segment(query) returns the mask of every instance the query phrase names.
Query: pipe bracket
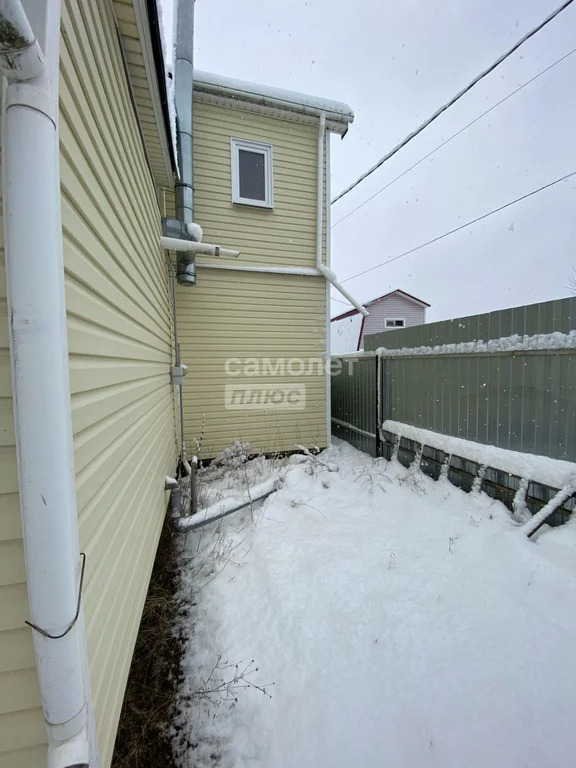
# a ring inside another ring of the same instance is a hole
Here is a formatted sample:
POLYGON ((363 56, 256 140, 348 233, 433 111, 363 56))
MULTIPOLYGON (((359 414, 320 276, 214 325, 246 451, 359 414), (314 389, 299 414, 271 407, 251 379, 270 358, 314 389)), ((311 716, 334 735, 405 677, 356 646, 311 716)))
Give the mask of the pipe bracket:
POLYGON ((66 629, 61 633, 56 635, 52 634, 31 622, 25 621, 26 624, 45 637, 49 639, 60 639, 69 633, 77 622, 80 613, 83 584, 86 560, 86 556, 85 553, 80 553, 82 560, 81 570, 76 612, 72 621, 66 629))

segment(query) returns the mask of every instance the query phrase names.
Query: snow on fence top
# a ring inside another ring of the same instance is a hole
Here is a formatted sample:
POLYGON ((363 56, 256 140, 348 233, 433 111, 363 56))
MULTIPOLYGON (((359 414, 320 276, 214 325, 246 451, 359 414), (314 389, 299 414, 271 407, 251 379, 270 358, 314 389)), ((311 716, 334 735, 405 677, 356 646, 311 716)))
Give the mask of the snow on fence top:
POLYGON ((383 430, 441 451, 450 455, 455 455, 488 467, 497 469, 518 477, 531 480, 553 488, 563 488, 576 473, 576 463, 525 453, 483 444, 435 432, 392 420, 385 420, 382 425, 383 430))
POLYGON ((227 77, 203 71, 195 70, 194 75, 194 90, 238 99, 255 101, 265 106, 282 107, 304 114, 317 116, 324 111, 329 119, 342 124, 342 132, 346 131, 348 123, 352 122, 355 114, 347 104, 340 102, 292 91, 227 77))
POLYGON ((521 336, 517 334, 510 336, 492 340, 486 342, 482 340, 432 346, 408 347, 393 349, 381 347, 376 350, 377 355, 383 357, 391 357, 435 355, 472 354, 524 351, 560 350, 565 349, 576 350, 576 329, 567 333, 555 332, 547 334, 538 334, 531 336, 521 336))
POLYGON ((366 358, 370 358, 374 359, 376 354, 375 351, 365 351, 361 350, 356 352, 342 353, 337 353, 331 354, 331 358, 336 359, 351 359, 366 358))

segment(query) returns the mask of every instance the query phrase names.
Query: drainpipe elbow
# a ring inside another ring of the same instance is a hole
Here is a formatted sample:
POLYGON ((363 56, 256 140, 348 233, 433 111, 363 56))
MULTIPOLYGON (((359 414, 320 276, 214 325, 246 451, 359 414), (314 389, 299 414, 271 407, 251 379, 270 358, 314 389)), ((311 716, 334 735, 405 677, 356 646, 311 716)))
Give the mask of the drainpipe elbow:
POLYGON ((45 66, 44 54, 28 20, 26 13, 20 0, 4 0, 0 5, 0 69, 9 82, 21 82, 35 78, 43 73, 45 66))
POLYGON ((89 748, 89 741, 86 727, 84 727, 76 736, 64 742, 55 742, 51 744, 48 751, 47 768, 89 768, 90 763, 89 748))

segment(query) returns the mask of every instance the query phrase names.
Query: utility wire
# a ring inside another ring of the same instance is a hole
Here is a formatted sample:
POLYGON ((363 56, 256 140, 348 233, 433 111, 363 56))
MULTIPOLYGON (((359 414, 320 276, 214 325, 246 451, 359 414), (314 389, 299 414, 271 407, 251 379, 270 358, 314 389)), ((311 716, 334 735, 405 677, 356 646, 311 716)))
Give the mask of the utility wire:
POLYGON ((576 175, 576 171, 565 175, 526 194, 516 199, 496 208, 430 240, 406 251, 388 260, 376 265, 345 279, 339 282, 343 283, 350 281, 406 256, 416 252, 480 221, 488 217, 514 205, 542 191, 550 188, 576 175))
POLYGON ((387 189, 455 138, 513 96, 576 52, 576 48, 557 60, 503 98, 452 135, 428 153, 365 200, 333 224, 331 228, 333 229, 381 193, 387 189))
POLYGON ((339 194, 331 200, 331 205, 341 199, 405 146, 448 109, 452 106, 479 82, 494 70, 513 53, 575 1, 573 0, 565 0, 560 7, 554 11, 536 27, 525 35, 507 51, 503 54, 491 65, 474 78, 466 87, 459 92, 415 130, 407 136, 373 166, 339 194))

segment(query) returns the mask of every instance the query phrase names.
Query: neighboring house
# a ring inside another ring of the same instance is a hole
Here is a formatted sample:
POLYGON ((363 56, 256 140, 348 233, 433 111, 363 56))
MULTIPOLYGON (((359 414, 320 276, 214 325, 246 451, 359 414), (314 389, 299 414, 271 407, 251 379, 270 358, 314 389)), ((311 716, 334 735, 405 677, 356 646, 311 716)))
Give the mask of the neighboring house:
MULTIPOLYGON (((168 247, 162 236, 162 209, 171 204, 176 166, 156 5, 153 0, 63 0, 5 0, 0 6, 0 65, 3 75, 2 152, 3 237, 0 366, 0 768, 40 768, 73 766, 109 767, 135 640, 169 496, 164 484, 178 464, 178 411, 171 371, 176 356, 168 247)), ((189 365, 183 413, 190 446, 205 432, 203 455, 211 456, 236 439, 249 441, 257 451, 293 450, 296 443, 324 446, 327 441, 327 330, 329 240, 328 130, 343 135, 354 116, 346 105, 201 75, 194 94, 195 218, 205 227, 205 239, 242 252, 236 261, 191 234, 192 186, 187 167, 192 74, 191 51, 176 56, 179 179, 175 184, 179 251, 210 254, 190 258, 178 280, 193 284, 190 270, 197 266, 197 284, 178 288, 176 305, 183 362, 189 365), (231 394, 228 410, 226 383, 248 390, 248 398, 231 394), (288 399, 280 404, 275 395, 284 383, 288 399)), ((179 4, 178 45, 192 47, 192 2, 179 4)))
POLYGON ((345 135, 354 113, 345 104, 196 71, 194 79, 194 217, 203 227, 205 239, 241 251, 238 259, 197 257, 197 285, 177 289, 177 310, 182 358, 191 368, 184 387, 185 432, 190 450, 202 436, 202 458, 212 457, 235 440, 250 442, 253 452, 293 451, 297 444, 325 447, 328 439, 327 398, 328 377, 326 367, 329 300, 327 280, 320 270, 330 262, 326 226, 329 201, 329 132, 345 135))
POLYGON ((364 337, 373 333, 424 324, 426 311, 429 304, 401 290, 397 289, 370 301, 363 305, 369 312, 368 317, 362 317, 356 308, 343 313, 331 319, 331 354, 341 354, 361 350, 364 346, 364 337))
MULTIPOLYGON (((57 187, 45 195, 46 167, 57 183, 58 154, 17 128, 17 120, 42 121, 30 110, 10 106, 3 120, 2 163, 8 168, 3 188, 7 260, 13 265, 6 281, 2 251, 0 374, 0 762, 1 768, 42 768, 47 765, 47 732, 41 706, 43 699, 52 723, 65 719, 76 698, 89 704, 65 725, 50 729, 50 749, 72 735, 67 758, 54 752, 50 766, 83 764, 83 723, 94 718, 98 737, 91 736, 90 767, 109 766, 129 667, 168 500, 163 478, 174 472, 177 456, 173 388, 169 377, 173 351, 169 281, 165 251, 160 247, 162 187, 172 186, 174 166, 154 3, 143 0, 66 0, 61 17, 59 118, 62 225, 69 363, 65 343, 53 345, 52 305, 60 301, 61 264, 53 245, 60 231, 52 226, 59 212, 57 187), (26 620, 41 622, 28 606, 46 583, 38 611, 55 611, 43 627, 56 635, 74 618, 80 563, 76 554, 71 562, 77 578, 72 590, 53 583, 71 556, 69 546, 86 554, 80 621, 60 640, 46 638, 25 625, 26 620), (27 324, 41 338, 48 331, 45 353, 41 344, 32 376, 22 382, 18 347, 13 372, 17 387, 29 387, 30 399, 13 400, 8 328, 19 345, 27 324), (69 465, 67 451, 55 451, 51 436, 69 418, 68 377, 70 381, 75 475, 71 501, 64 466, 69 465), (10 242, 7 221, 14 238, 22 234, 16 201, 9 204, 10 186, 27 189, 23 209, 25 236, 38 238, 31 249, 10 242), (55 368, 62 376, 58 408, 46 400, 55 368), (79 684, 75 656, 86 646, 89 672, 79 684), (31 500, 32 466, 44 490, 31 500), (38 523, 45 528, 40 551, 32 543, 38 523), (18 467, 13 411, 17 412, 20 446, 18 467), (23 434, 27 417, 32 422, 32 449, 23 434), (26 156, 32 160, 32 178, 26 178, 26 156), (50 491, 53 482, 60 482, 61 494, 50 491), (42 564, 43 549, 53 558, 42 564), (61 526, 65 508, 73 510, 61 526), (23 535, 28 552, 25 569, 23 535), (6 295, 12 310, 9 324, 6 295), (42 663, 44 679, 36 670, 42 663), (59 669, 53 660, 60 653, 59 669)), ((47 68, 57 59, 59 2, 23 2, 35 21, 46 7, 54 22, 46 36, 34 29, 47 56, 47 68)), ((50 110, 50 99, 37 100, 38 109, 50 110)), ((9 13, 18 3, 6 2, 1 13, 9 13)), ((13 88, 4 81, 4 97, 13 88)), ((19 98, 28 98, 25 85, 19 98)))

